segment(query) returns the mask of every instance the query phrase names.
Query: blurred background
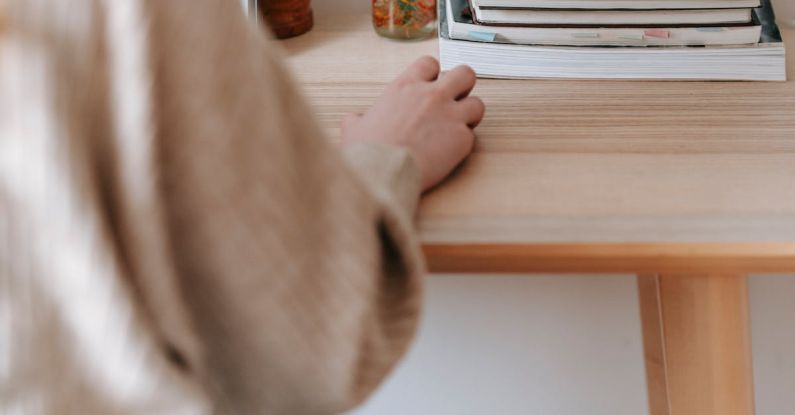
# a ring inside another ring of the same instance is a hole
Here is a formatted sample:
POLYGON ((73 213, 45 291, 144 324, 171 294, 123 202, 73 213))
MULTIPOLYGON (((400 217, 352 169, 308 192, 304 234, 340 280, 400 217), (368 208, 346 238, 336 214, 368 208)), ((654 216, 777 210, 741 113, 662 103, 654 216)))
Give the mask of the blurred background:
MULTIPOLYGON (((473 276, 447 275, 430 277, 427 281, 426 312, 418 339, 408 357, 368 403, 350 415, 511 415, 516 414, 561 415, 648 415, 637 293, 634 276, 473 276)), ((795 407, 795 308, 795 276, 755 276, 750 279, 754 365, 758 415, 792 414, 795 407)), ((355 13, 368 20, 370 0, 312 0, 317 20, 332 19, 337 15, 355 13)), ((781 27, 789 27, 795 18, 795 0, 774 0, 781 27)))

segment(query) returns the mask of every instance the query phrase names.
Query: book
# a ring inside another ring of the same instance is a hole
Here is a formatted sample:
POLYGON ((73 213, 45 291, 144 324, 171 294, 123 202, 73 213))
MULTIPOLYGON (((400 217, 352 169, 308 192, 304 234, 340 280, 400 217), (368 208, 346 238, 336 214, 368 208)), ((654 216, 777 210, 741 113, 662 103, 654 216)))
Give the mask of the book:
POLYGON ((694 26, 661 27, 653 25, 636 27, 546 26, 522 26, 477 24, 467 12, 466 1, 458 0, 450 0, 450 5, 458 4, 457 10, 450 12, 459 14, 457 19, 450 18, 447 26, 449 31, 448 35, 451 39, 513 44, 568 46, 662 46, 707 45, 711 46, 745 44, 754 44, 759 41, 762 28, 758 22, 748 25, 716 26, 694 26))
POLYGON ((751 45, 759 41, 762 29, 759 25, 739 27, 693 28, 672 27, 668 28, 541 28, 492 27, 461 23, 451 25, 450 39, 468 40, 497 43, 524 45, 573 46, 722 46, 746 44, 751 45))
POLYGON ((560 10, 550 9, 498 9, 480 8, 478 0, 471 0, 473 16, 476 23, 488 25, 549 26, 566 26, 570 25, 589 26, 638 26, 645 25, 649 26, 664 25, 694 26, 699 25, 730 25, 749 24, 752 20, 752 8, 722 9, 675 10, 560 10))
MULTIPOLYGON (((554 46, 539 44, 521 44, 504 32, 509 28, 487 31, 480 25, 476 25, 470 16, 464 12, 467 8, 467 0, 439 0, 440 60, 444 71, 463 64, 471 66, 480 77, 503 78, 573 78, 596 79, 656 79, 679 80, 747 80, 786 81, 785 51, 769 0, 763 0, 762 7, 754 10, 755 26, 735 28, 720 28, 721 32, 698 32, 707 35, 716 33, 722 36, 752 30, 755 43, 714 46, 657 46, 633 47, 628 44, 620 46, 554 46)), ((521 30, 582 30, 555 28, 517 28, 521 30)), ((638 29, 602 29, 607 30, 642 30, 638 29)), ((693 32, 699 28, 684 28, 693 32)))
POLYGON ((547 9, 584 9, 588 10, 599 9, 630 10, 637 9, 695 9, 754 8, 760 6, 760 0, 478 0, 479 7, 504 8, 547 9))

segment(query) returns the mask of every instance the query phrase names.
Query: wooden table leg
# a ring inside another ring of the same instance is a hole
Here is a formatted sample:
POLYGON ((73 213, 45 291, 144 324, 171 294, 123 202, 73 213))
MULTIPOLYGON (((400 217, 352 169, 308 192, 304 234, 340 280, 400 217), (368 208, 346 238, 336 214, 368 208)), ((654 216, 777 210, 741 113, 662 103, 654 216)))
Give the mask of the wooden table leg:
POLYGON ((754 415, 754 408, 747 282, 745 275, 643 275, 638 277, 650 410, 650 415, 754 415))

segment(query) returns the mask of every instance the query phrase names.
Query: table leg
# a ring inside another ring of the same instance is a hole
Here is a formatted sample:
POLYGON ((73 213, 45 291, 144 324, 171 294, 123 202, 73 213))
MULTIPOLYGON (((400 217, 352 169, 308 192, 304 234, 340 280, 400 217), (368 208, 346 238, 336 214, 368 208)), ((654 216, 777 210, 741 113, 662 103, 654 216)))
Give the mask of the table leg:
POLYGON ((642 275, 638 277, 650 411, 650 415, 754 415, 754 409, 747 282, 743 275, 642 275))

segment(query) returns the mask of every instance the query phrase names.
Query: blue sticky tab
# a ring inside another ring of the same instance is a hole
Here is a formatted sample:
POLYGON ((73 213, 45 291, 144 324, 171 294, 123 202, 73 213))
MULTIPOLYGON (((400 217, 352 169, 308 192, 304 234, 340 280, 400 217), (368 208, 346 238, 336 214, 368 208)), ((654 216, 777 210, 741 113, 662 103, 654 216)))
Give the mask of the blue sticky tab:
POLYGON ((721 32, 724 30, 720 27, 700 27, 696 29, 698 30, 696 31, 703 32, 721 32))
POLYGON ((470 39, 476 40, 490 42, 494 41, 496 37, 496 33, 485 32, 475 31, 469 31, 467 35, 470 39))

